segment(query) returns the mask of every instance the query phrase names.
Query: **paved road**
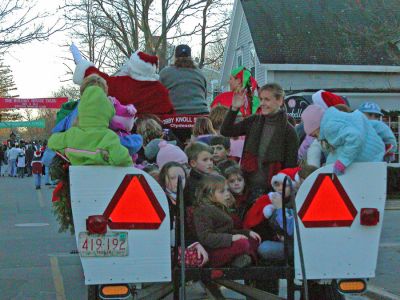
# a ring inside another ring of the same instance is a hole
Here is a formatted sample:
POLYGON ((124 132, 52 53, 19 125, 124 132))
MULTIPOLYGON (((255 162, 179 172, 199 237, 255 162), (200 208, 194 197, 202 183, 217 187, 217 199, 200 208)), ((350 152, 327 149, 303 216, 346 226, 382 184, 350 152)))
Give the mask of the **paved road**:
MULTIPOLYGON (((51 195, 52 189, 45 187, 38 191, 34 190, 32 178, 20 179, 16 178, 0 177, 0 299, 13 299, 62 300, 67 299, 75 300, 86 299, 86 292, 81 265, 77 255, 70 255, 70 251, 76 249, 74 238, 67 234, 58 233, 58 224, 51 210, 51 195)), ((400 295, 400 273, 400 235, 398 234, 400 218, 400 211, 385 211, 385 224, 382 238, 376 279, 370 283, 379 288, 384 288, 389 292, 400 295)), ((194 285, 188 288, 190 299, 204 299, 205 295, 199 286, 194 285)), ((366 296, 360 297, 348 297, 354 300, 368 299, 366 296)), ((227 292, 230 297, 238 299, 232 292, 227 292)))

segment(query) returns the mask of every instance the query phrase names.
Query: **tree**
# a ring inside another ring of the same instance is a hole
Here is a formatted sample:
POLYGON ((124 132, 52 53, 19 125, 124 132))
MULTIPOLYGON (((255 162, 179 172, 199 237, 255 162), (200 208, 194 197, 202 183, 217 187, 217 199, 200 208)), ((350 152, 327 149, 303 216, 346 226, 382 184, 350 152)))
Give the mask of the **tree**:
MULTIPOLYGON (((13 77, 12 72, 8 66, 4 64, 4 60, 0 57, 0 97, 16 97, 15 95, 9 94, 16 90, 16 88, 13 77)), ((21 114, 16 110, 2 110, 0 113, 0 122, 13 121, 19 120, 21 118, 21 114)))
POLYGON ((200 26, 201 30, 201 50, 199 64, 199 69, 206 65, 215 65, 219 67, 222 63, 222 60, 225 42, 228 35, 228 26, 230 22, 230 14, 227 13, 227 9, 233 4, 229 1, 223 0, 207 0, 202 10, 202 22, 200 26))
POLYGON ((35 3, 27 4, 28 1, 18 0, 4 0, 0 2, 0 23, 2 24, 0 27, 0 50, 4 50, 13 45, 25 44, 37 39, 39 41, 48 39, 54 33, 64 29, 64 26, 57 22, 49 26, 44 26, 44 20, 51 14, 42 12, 36 13, 32 13, 35 3))
MULTIPOLYGON (((225 30, 221 29, 229 23, 225 13, 223 20, 219 20, 224 9, 231 5, 231 1, 215 0, 81 0, 79 4, 66 0, 66 18, 75 25, 75 36, 84 50, 84 55, 94 62, 98 67, 100 62, 104 66, 116 70, 135 50, 142 49, 146 52, 158 55, 160 70, 168 63, 169 47, 174 41, 203 34, 204 50, 217 36, 217 40, 227 38, 220 33, 225 30), (187 20, 200 19, 204 16, 203 21, 193 26, 188 26, 187 20), (96 58, 90 56, 97 47, 97 53, 103 55, 103 59, 96 58), (91 47, 90 40, 84 36, 93 36, 92 40, 98 40, 97 45, 91 47)), ((207 64, 203 51, 203 64, 207 64)))

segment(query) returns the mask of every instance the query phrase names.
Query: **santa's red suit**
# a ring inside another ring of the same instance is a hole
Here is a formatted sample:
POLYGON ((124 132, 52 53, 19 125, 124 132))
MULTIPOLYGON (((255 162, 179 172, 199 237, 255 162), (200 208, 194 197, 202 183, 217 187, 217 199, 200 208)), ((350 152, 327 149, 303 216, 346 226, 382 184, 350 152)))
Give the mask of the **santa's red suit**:
POLYGON ((96 68, 93 63, 83 59, 77 65, 73 77, 74 83, 80 85, 84 78, 92 74, 97 74, 106 80, 108 87, 108 95, 117 98, 123 105, 134 104, 139 114, 157 114, 155 115, 171 114, 175 113, 173 105, 169 97, 169 91, 162 85, 156 72, 158 62, 158 58, 138 51, 132 54, 129 60, 126 62, 115 76, 110 76, 96 68))

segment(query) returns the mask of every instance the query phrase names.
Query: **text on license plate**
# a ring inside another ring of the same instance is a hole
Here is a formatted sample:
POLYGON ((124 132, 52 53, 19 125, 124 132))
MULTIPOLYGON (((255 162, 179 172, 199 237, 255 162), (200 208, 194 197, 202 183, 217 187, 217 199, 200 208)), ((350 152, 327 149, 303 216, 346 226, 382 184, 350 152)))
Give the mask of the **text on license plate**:
POLYGON ((111 232, 104 234, 90 234, 90 235, 86 232, 80 232, 78 237, 79 245, 79 250, 80 256, 87 257, 98 257, 121 256, 128 256, 128 232, 111 232))

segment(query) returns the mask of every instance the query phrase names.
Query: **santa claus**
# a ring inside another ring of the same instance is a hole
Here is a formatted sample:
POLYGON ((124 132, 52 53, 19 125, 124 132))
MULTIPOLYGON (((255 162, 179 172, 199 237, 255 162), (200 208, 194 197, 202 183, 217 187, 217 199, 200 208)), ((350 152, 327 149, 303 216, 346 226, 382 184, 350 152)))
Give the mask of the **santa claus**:
POLYGON ((110 76, 96 68, 93 63, 88 61, 83 58, 78 48, 73 43, 70 48, 76 65, 76 69, 73 75, 73 82, 80 85, 84 78, 92 74, 97 74, 106 80, 108 87, 108 95, 117 98, 123 105, 134 104, 139 114, 154 114, 159 115, 175 113, 173 105, 169 97, 168 90, 160 83, 158 74, 156 73, 158 64, 158 60, 157 56, 152 56, 140 51, 134 52, 115 75, 110 76))

